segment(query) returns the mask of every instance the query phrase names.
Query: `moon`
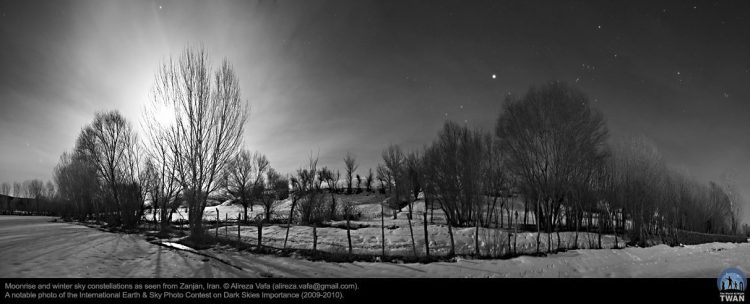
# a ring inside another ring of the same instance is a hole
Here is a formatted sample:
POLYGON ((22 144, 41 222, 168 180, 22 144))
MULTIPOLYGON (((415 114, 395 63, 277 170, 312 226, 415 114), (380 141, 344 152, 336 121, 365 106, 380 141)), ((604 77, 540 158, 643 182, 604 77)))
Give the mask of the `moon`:
POLYGON ((150 113, 152 115, 151 118, 159 125, 164 127, 169 126, 174 123, 175 119, 175 113, 173 108, 163 104, 158 104, 156 105, 152 105, 150 113))

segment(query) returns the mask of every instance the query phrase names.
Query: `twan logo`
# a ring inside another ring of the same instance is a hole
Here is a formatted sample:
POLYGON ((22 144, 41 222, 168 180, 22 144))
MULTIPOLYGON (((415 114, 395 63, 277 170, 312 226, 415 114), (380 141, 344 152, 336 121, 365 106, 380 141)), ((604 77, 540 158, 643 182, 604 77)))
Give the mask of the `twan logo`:
POLYGON ((719 291, 721 302, 745 302, 745 291, 747 287, 747 278, 743 272, 736 268, 727 268, 721 273, 717 279, 717 284, 719 291))

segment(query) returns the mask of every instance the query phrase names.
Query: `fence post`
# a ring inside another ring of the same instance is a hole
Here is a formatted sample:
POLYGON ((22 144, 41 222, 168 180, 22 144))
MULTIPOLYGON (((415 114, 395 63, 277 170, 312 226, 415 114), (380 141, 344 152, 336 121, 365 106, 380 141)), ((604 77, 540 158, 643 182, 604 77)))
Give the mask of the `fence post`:
POLYGON ((316 224, 314 224, 313 227, 313 242, 314 240, 313 247, 313 253, 316 254, 317 252, 317 237, 316 224))
POLYGON ((517 254, 517 241, 518 225, 518 213, 519 212, 515 211, 515 222, 514 229, 515 233, 514 234, 514 238, 513 253, 516 254, 517 254))
POLYGON ((349 250, 349 255, 353 254, 352 253, 352 245, 350 231, 350 219, 347 210, 347 235, 349 250))
POLYGON ((259 235, 257 237, 258 239, 257 245, 257 249, 259 252, 262 248, 262 235, 263 225, 262 227, 263 221, 259 220, 258 226, 258 230, 257 234, 259 235))
POLYGON ((426 257, 429 262, 430 257, 429 248, 428 230, 427 223, 427 210, 425 210, 425 211, 423 214, 423 225, 424 229, 425 241, 426 257))
POLYGON ((475 234, 475 253, 476 257, 479 257, 480 255, 479 242, 479 222, 478 219, 476 223, 475 234))
POLYGON ((412 207, 413 206, 409 205, 409 212, 407 215, 409 230, 411 238, 413 250, 413 255, 414 253, 415 259, 418 255, 416 249, 412 224, 411 217, 412 219, 412 207))
POLYGON ((455 255, 455 245, 452 230, 452 226, 450 222, 451 221, 447 221, 450 239, 451 245, 451 250, 449 254, 449 257, 451 257, 455 255))
POLYGON ((384 261, 385 259, 385 245, 384 226, 384 211, 383 202, 381 202, 381 239, 382 249, 381 260, 384 261))

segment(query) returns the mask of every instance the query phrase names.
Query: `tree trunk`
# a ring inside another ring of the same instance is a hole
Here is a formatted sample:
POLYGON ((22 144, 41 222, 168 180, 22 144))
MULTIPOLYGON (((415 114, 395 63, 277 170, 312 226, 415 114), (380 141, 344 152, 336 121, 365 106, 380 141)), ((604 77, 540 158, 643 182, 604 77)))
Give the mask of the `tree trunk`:
POLYGON ((449 253, 449 257, 451 257, 455 255, 455 246, 453 234, 451 225, 450 221, 447 221, 449 232, 450 239, 451 245, 451 249, 449 253))
POLYGON ((247 217, 248 211, 248 207, 246 203, 244 206, 243 204, 244 214, 244 219, 243 219, 246 224, 249 223, 248 220, 248 215, 247 217))
POLYGON ((238 249, 240 248, 241 240, 240 227, 241 217, 241 213, 238 213, 237 224, 237 245, 238 249))
MULTIPOLYGON (((615 240, 614 241, 614 248, 617 249, 619 248, 618 240, 617 236, 617 232, 616 228, 617 226, 616 211, 612 212, 615 213, 614 218, 615 216, 614 220, 611 220, 612 224, 613 231, 615 240)), ((610 212, 610 217, 612 217, 611 213, 610 212)))
POLYGON ((479 239, 479 220, 476 220, 475 231, 475 256, 478 257, 480 256, 479 239))
POLYGON ((518 214, 516 210, 515 216, 515 220, 516 224, 514 227, 514 238, 513 253, 516 254, 517 252, 517 243, 518 225, 518 214))
POLYGON ((287 242, 291 225, 292 220, 294 215, 294 210, 296 203, 296 201, 293 197, 293 200, 289 215, 288 221, 287 228, 284 241, 283 249, 286 249, 287 242))
POLYGON ((576 212, 575 219, 574 218, 575 224, 575 235, 573 248, 576 249, 578 248, 578 242, 580 223, 579 218, 580 220, 581 216, 580 212, 576 212))
POLYGON ((427 220, 427 214, 426 209, 423 215, 424 238, 425 242, 426 256, 428 262, 430 260, 429 245, 428 233, 427 220))
POLYGON ((524 201, 524 225, 527 225, 527 221, 528 207, 528 202, 525 198, 524 201))
POLYGON ((313 226, 313 254, 316 254, 317 252, 317 228, 315 223, 313 226))
POLYGON ((412 207, 410 203, 409 208, 409 214, 407 217, 410 233, 412 243, 413 251, 414 256, 417 257, 417 253, 416 248, 414 237, 412 223, 411 221, 412 207))
POLYGON ((536 207, 535 218, 537 230, 536 250, 537 254, 540 252, 540 232, 541 234, 540 228, 539 203, 539 201, 536 202, 536 207))
POLYGON ((599 210, 598 215, 597 222, 598 230, 597 228, 598 240, 598 248, 601 249, 602 247, 601 241, 602 227, 602 220, 601 222, 602 217, 601 210, 599 210))
POLYGON ((552 211, 551 204, 552 204, 551 200, 547 200, 547 211, 545 215, 545 220, 547 228, 547 236, 548 244, 547 242, 548 247, 547 248, 548 253, 551 253, 551 243, 552 223, 552 211))
POLYGON ((385 247, 384 222, 384 207, 382 202, 381 204, 381 241, 382 249, 381 258, 384 262, 385 258, 385 247))
POLYGON ((501 206, 500 210, 499 214, 500 212, 500 218, 499 216, 500 222, 500 227, 501 229, 504 225, 503 213, 503 209, 502 207, 504 206, 501 206))
POLYGON ((349 255, 353 254, 352 253, 352 244, 350 232, 350 219, 347 211, 347 220, 346 218, 347 224, 347 237, 348 241, 349 255))
POLYGON ((215 238, 218 239, 218 233, 219 229, 220 217, 218 208, 214 208, 216 209, 216 223, 215 238))
POLYGON ((331 207, 330 216, 331 220, 335 220, 336 210, 337 205, 334 194, 335 193, 331 192, 331 207))
POLYGON ((167 216, 165 213, 169 210, 163 206, 160 210, 160 229, 163 233, 167 231, 169 227, 171 220, 171 214, 167 216))
POLYGON ((257 239, 258 237, 257 246, 257 250, 260 251, 261 251, 262 247, 262 237, 263 225, 263 221, 259 221, 258 226, 258 230, 257 235, 258 233, 257 239))

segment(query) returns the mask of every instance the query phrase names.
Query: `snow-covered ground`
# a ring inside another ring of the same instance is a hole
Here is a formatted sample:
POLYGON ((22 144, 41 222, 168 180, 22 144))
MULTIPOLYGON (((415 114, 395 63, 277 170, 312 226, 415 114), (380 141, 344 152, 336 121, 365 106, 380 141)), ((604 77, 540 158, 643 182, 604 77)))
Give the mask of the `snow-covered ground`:
POLYGON ((338 263, 305 260, 300 258, 257 255, 250 252, 218 247, 200 251, 201 254, 209 255, 225 261, 231 265, 192 252, 176 250, 148 243, 143 236, 132 234, 116 234, 69 223, 51 222, 51 217, 13 216, 0 216, 0 277, 699 277, 714 278, 726 267, 736 267, 746 272, 750 271, 750 244, 714 243, 681 247, 670 247, 663 245, 645 248, 605 249, 598 250, 582 249, 541 257, 523 256, 505 260, 478 260, 460 259, 456 262, 439 262, 427 264, 409 263, 372 263, 368 262, 338 263))

